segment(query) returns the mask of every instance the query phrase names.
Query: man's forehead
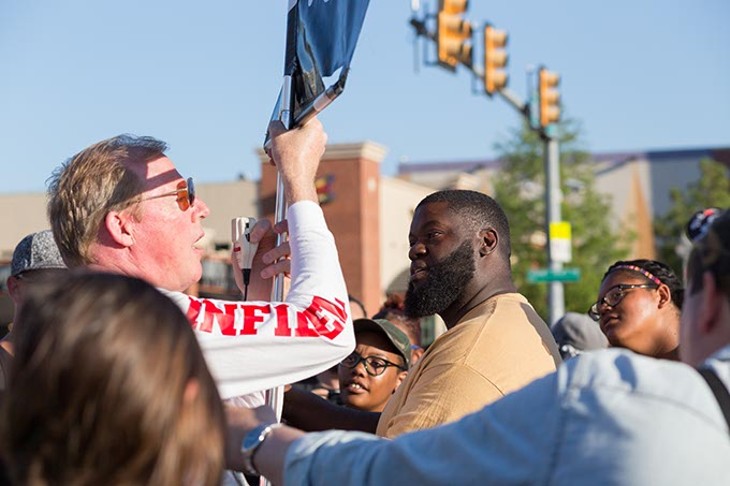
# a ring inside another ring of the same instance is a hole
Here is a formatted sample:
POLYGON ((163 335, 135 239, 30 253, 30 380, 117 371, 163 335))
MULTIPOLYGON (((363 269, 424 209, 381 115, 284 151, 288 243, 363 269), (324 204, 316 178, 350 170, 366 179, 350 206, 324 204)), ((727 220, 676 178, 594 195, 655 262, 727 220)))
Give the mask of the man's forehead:
POLYGON ((416 210, 413 215, 414 220, 418 217, 427 217, 430 219, 434 219, 445 218, 453 215, 454 211, 453 212, 446 201, 436 201, 438 202, 433 202, 421 204, 416 210))
POLYGON ((145 186, 148 190, 157 187, 161 187, 180 180, 182 176, 176 169, 173 162, 168 157, 163 154, 155 155, 148 158, 142 163, 128 163, 126 167, 143 181, 145 186))
POLYGON ((430 222, 447 223, 455 217, 459 217, 461 215, 451 209, 448 203, 444 201, 442 201, 428 203, 422 204, 415 210, 412 225, 422 225, 430 222))

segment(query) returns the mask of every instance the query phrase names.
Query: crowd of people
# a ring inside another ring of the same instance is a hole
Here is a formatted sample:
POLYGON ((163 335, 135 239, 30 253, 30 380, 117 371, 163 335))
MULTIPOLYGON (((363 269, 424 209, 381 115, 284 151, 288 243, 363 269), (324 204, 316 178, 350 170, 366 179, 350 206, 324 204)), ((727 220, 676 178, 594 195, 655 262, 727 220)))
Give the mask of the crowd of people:
POLYGON ((392 295, 372 317, 347 291, 334 241, 317 201, 314 179, 328 137, 315 119, 289 132, 272 123, 269 155, 279 172, 288 205, 288 219, 275 225, 262 218, 252 230, 251 240, 258 245, 246 302, 196 298, 183 292, 201 278, 202 222, 210 210, 165 154, 166 144, 153 138, 123 135, 99 142, 74 155, 53 174, 49 189, 50 230, 29 235, 16 246, 7 285, 16 307, 11 331, 0 343, 0 479, 12 484, 244 484, 265 476, 275 484, 730 484, 730 212, 700 212, 688 227, 694 243, 683 278, 665 264, 651 260, 609 261, 594 303, 585 314, 569 313, 550 328, 512 281, 509 221, 498 202, 483 193, 464 190, 437 191, 423 199, 415 209, 409 233, 410 280, 404 299, 392 295), (424 350, 419 319, 437 313, 448 329, 424 350), (290 274, 290 289, 282 302, 270 302, 272 276, 290 274), (265 406, 265 390, 283 385, 287 388, 282 411, 265 406), (276 234, 288 233, 288 241, 276 247, 276 234))

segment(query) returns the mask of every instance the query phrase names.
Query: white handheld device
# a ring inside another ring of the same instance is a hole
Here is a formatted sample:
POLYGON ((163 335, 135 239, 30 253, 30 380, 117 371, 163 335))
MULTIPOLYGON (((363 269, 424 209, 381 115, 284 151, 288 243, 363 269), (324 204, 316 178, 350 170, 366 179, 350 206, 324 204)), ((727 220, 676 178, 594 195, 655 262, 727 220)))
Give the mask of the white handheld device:
POLYGON ((247 300, 247 291, 250 281, 250 277, 253 259, 258 247, 258 243, 251 243, 250 238, 250 234, 256 221, 254 217, 240 217, 232 219, 231 234, 233 250, 237 263, 243 274, 244 292, 244 300, 247 300))

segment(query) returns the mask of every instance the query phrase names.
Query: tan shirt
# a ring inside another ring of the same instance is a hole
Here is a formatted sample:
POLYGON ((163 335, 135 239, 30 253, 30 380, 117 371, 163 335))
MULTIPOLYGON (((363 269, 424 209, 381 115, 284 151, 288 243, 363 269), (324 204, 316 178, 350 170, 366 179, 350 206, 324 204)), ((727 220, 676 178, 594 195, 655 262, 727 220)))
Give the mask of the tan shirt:
POLYGON ((547 326, 524 297, 516 292, 494 296, 470 311, 452 328, 438 338, 430 347, 412 370, 387 404, 378 423, 377 435, 391 438, 413 430, 429 428, 457 420, 555 370, 561 360, 557 346, 547 326))

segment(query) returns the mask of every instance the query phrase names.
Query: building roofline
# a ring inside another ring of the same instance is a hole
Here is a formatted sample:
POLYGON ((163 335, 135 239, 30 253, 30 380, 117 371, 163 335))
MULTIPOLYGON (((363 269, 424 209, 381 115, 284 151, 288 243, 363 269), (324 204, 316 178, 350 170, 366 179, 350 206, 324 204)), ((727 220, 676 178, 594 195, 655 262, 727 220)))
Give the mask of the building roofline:
MULTIPOLYGON (((596 152, 588 154, 594 163, 609 163, 614 166, 633 160, 649 160, 653 161, 674 160, 678 158, 711 158, 730 167, 730 146, 721 147, 712 147, 689 148, 679 149, 655 149, 639 151, 596 152)), ((481 169, 491 169, 498 168, 501 164, 501 159, 482 159, 480 160, 462 160, 427 162, 403 162, 398 165, 398 174, 402 174, 422 172, 453 171, 470 172, 481 169)))

